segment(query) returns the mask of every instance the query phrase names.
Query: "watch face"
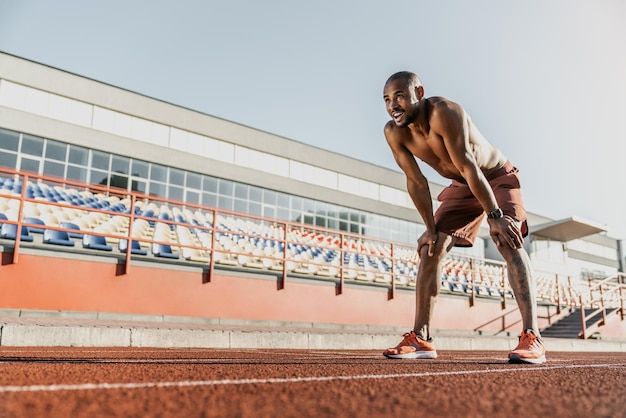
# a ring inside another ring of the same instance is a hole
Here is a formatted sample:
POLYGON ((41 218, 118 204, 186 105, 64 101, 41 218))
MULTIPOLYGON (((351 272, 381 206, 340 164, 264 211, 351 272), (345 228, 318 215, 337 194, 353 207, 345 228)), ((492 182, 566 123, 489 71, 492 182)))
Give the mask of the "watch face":
POLYGON ((496 208, 498 209, 495 209, 488 214, 488 217, 491 219, 498 219, 502 217, 503 217, 503 213, 501 209, 500 208, 496 208))

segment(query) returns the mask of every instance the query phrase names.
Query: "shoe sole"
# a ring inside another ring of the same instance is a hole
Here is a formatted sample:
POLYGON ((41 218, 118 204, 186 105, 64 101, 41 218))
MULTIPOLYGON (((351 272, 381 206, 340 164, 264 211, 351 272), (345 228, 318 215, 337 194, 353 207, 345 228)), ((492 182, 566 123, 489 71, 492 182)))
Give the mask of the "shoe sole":
POLYGON ((384 356, 390 359, 437 359, 437 351, 416 351, 416 352, 401 354, 390 354, 383 352, 384 356))
POLYGON ((546 358, 545 355, 540 356, 542 357, 536 358, 522 358, 514 354, 510 356, 508 360, 509 364, 542 364, 546 362, 546 358))

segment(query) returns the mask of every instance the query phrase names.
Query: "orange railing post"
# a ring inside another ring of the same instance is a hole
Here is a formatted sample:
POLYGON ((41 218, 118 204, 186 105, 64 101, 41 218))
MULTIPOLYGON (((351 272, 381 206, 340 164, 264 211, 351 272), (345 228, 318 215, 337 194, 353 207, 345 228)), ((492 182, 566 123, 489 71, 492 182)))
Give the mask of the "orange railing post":
POLYGON ((128 274, 130 267, 131 254, 132 250, 133 226, 135 220, 134 216, 135 206, 135 194, 131 195, 130 214, 129 226, 127 234, 127 245, 125 259, 124 268, 123 270, 124 274, 128 274))
POLYGON ((470 270, 469 268, 470 282, 471 289, 470 296, 470 302, 469 300, 470 307, 473 307, 475 303, 475 270, 474 272, 475 265, 474 260, 472 257, 470 260, 470 270))
POLYGON ((22 181, 22 186, 20 196, 19 205, 19 209, 17 221, 15 242, 12 262, 17 265, 19 256, 19 251, 21 239, 22 226, 23 216, 23 211, 25 203, 26 194, 28 178, 28 174, 24 174, 22 181))

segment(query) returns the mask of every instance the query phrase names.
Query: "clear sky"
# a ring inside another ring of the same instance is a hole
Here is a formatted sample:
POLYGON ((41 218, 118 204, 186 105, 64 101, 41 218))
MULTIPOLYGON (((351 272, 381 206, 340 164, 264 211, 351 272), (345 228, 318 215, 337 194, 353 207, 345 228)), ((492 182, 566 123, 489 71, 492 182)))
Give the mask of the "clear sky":
MULTIPOLYGON (((611 237, 626 239, 626 23, 626 2, 622 0, 539 0, 515 1, 487 0, 368 0, 328 0, 306 1, 274 0, 132 0, 0 0, 0 50, 146 95, 389 168, 398 170, 381 132, 387 117, 382 99, 382 87, 388 75, 401 69, 416 72, 422 79, 427 95, 442 95, 463 105, 483 133, 520 169, 527 210, 555 219, 576 216, 607 226, 611 237)), ((433 182, 448 184, 427 169, 423 170, 433 182)))

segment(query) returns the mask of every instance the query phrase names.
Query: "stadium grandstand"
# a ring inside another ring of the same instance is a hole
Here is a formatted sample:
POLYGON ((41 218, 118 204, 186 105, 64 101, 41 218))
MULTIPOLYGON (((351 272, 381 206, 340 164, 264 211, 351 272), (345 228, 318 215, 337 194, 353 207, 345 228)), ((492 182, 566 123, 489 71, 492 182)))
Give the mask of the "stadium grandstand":
MULTIPOLYGON (((406 327, 412 323, 417 256, 414 242, 424 230, 406 190, 402 173, 155 99, 8 54, 0 53, 0 309, 110 313, 389 327, 406 327)), ((537 273, 540 325, 547 335, 560 336, 558 326, 571 318, 579 320, 573 337, 626 337, 624 255, 620 241, 607 235, 603 227, 575 216, 557 220, 529 212, 530 235, 525 243, 537 273)), ((495 333, 518 331, 520 317, 507 282, 505 266, 489 237, 485 227, 473 248, 455 248, 446 260, 434 328, 495 333)), ((430 184, 434 196, 444 186, 430 184)))

